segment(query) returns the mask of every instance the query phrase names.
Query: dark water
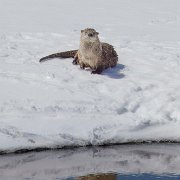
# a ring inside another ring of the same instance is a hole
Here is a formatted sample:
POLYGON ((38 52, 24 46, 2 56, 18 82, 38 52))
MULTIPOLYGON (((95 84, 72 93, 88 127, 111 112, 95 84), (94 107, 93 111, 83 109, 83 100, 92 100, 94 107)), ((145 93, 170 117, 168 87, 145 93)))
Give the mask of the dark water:
POLYGON ((125 145, 105 147, 78 148, 74 149, 67 149, 55 151, 33 152, 21 154, 0 155, 0 180, 49 180, 59 180, 61 179, 68 180, 136 180, 168 179, 169 180, 180 179, 180 145, 176 144, 152 145, 125 145))

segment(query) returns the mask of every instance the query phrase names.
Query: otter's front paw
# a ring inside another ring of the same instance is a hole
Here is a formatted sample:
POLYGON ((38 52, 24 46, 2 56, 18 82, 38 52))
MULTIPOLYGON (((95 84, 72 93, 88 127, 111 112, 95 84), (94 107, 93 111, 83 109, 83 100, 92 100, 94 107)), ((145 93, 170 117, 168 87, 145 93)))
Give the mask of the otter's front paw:
POLYGON ((101 74, 103 70, 103 68, 98 68, 96 69, 91 71, 91 74, 101 74))

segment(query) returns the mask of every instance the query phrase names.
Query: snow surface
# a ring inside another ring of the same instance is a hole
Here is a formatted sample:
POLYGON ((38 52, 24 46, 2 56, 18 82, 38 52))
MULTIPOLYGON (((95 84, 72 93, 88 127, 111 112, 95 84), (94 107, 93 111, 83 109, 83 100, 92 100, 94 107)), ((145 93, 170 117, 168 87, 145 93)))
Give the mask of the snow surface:
POLYGON ((109 1, 99 0, 95 1, 73 0, 64 1, 56 0, 18 0, 14 2, 10 0, 0 0, 0 75, 0 152, 10 152, 21 149, 43 147, 53 148, 67 146, 77 146, 146 141, 158 141, 167 140, 180 142, 180 38, 179 34, 180 24, 180 0, 113 0, 109 1), (92 27, 99 31, 101 41, 108 42, 114 46, 119 56, 119 64, 115 68, 104 71, 102 75, 91 75, 89 71, 83 71, 77 66, 72 66, 72 59, 61 60, 57 59, 40 64, 38 60, 43 56, 56 52, 78 48, 79 42, 80 30, 87 27, 92 27))

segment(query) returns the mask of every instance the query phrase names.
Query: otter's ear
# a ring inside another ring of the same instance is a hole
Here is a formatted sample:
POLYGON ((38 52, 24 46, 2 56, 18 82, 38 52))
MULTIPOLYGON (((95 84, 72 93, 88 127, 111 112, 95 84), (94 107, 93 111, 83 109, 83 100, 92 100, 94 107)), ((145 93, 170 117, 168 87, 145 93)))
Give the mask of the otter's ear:
POLYGON ((99 35, 99 32, 96 32, 97 35, 99 35))
POLYGON ((81 30, 81 33, 85 32, 83 31, 85 30, 81 30))

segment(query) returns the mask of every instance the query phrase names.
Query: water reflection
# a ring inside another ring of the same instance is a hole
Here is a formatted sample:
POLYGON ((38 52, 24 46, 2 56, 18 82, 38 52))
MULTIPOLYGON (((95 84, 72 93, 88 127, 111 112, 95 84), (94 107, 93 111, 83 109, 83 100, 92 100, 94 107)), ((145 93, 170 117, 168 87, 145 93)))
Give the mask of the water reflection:
POLYGON ((74 178, 74 180, 116 180, 117 179, 117 175, 115 174, 109 173, 111 174, 106 173, 104 174, 92 174, 80 177, 74 178))
POLYGON ((93 174, 80 177, 74 178, 68 178, 65 180, 178 180, 180 179, 180 175, 163 175, 147 174, 131 174, 127 175, 121 174, 115 174, 117 173, 113 174, 111 173, 109 174, 94 174, 93 176, 93 174))
POLYGON ((121 179, 125 178, 125 175, 132 177, 131 173, 132 174, 138 175, 151 174, 149 175, 155 174, 159 175, 170 174, 180 174, 180 145, 173 145, 171 144, 167 145, 126 145, 106 147, 79 148, 75 149, 68 149, 56 151, 34 152, 23 154, 0 155, 0 179, 16 180, 17 179, 30 179, 28 180, 39 179, 47 180, 54 179, 76 179, 80 180, 93 179, 103 179, 107 179, 111 180, 116 179, 121 179), (107 173, 109 172, 115 172, 113 173, 107 173))

